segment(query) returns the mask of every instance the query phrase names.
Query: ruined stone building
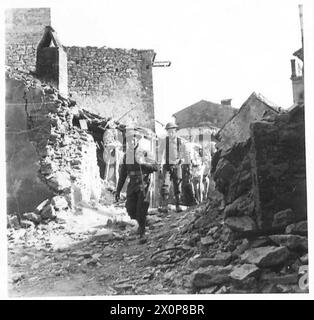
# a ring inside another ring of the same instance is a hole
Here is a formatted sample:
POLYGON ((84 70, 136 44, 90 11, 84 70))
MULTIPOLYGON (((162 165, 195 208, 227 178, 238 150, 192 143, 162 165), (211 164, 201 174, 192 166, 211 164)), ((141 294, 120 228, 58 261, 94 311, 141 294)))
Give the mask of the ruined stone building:
POLYGON ((97 200, 101 195, 101 184, 99 164, 99 156, 102 152, 100 141, 110 118, 119 121, 109 123, 115 124, 115 129, 124 130, 126 126, 144 126, 152 136, 155 131, 152 74, 152 66, 155 54, 152 50, 119 49, 88 47, 66 47, 61 44, 56 32, 51 25, 50 9, 46 8, 24 9, 10 9, 6 11, 6 125, 6 157, 8 213, 18 213, 32 211, 43 201, 42 208, 49 215, 53 215, 54 203, 62 201, 58 198, 49 202, 56 197, 63 197, 63 205, 73 206, 79 201, 97 200), (82 127, 81 120, 86 122, 82 127), (119 125, 120 118, 123 125, 119 125))
POLYGON ((58 77, 63 79, 63 86, 68 78, 68 92, 76 102, 93 112, 105 117, 113 117, 117 119, 131 109, 133 109, 123 117, 123 122, 127 125, 140 125, 155 131, 153 94, 152 67, 155 56, 154 50, 118 49, 103 47, 67 47, 58 42, 52 44, 53 48, 46 48, 49 41, 49 30, 45 30, 47 38, 43 36, 46 25, 51 27, 51 14, 49 8, 6 9, 6 40, 6 65, 26 70, 37 71, 42 75, 40 66, 47 70, 47 66, 42 65, 41 61, 48 63, 47 56, 52 57, 52 51, 59 52, 58 61, 59 66, 58 77))

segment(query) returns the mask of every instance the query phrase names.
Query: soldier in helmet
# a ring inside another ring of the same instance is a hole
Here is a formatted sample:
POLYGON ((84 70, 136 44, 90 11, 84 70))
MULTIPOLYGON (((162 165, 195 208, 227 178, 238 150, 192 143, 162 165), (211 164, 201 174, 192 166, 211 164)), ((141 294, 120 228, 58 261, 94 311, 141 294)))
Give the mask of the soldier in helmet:
POLYGON ((161 189, 161 206, 158 211, 166 213, 168 212, 168 204, 170 181, 172 181, 176 207, 176 212, 181 212, 182 210, 179 204, 180 198, 180 183, 182 179, 181 165, 183 152, 183 144, 181 139, 177 136, 177 132, 178 126, 174 123, 171 122, 166 124, 167 137, 160 142, 159 149, 159 156, 161 160, 161 165, 162 170, 163 182, 161 189))
POLYGON ((126 208, 128 213, 131 218, 137 220, 139 226, 138 229, 138 233, 140 236, 140 242, 146 242, 145 233, 146 217, 149 206, 149 195, 148 197, 150 182, 150 174, 158 170, 157 163, 143 150, 139 146, 139 142, 143 135, 139 130, 129 130, 126 130, 127 148, 120 169, 120 174, 116 192, 116 201, 120 200, 120 193, 128 175, 129 177, 129 181, 126 194, 126 208))

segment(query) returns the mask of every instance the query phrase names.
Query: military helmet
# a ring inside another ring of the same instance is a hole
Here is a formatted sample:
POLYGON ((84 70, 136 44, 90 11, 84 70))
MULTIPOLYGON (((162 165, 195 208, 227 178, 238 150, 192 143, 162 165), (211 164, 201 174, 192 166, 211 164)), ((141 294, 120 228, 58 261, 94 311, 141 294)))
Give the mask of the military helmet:
POLYGON ((166 124, 165 128, 166 130, 173 129, 173 128, 178 129, 178 125, 174 124, 176 123, 170 122, 166 124))

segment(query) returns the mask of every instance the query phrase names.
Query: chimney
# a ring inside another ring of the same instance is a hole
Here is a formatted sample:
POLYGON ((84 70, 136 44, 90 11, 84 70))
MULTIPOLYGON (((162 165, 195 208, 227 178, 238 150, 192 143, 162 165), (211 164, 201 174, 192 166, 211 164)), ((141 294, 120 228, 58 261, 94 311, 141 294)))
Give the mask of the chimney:
POLYGON ((221 100, 221 105, 226 106, 227 106, 231 107, 231 103, 232 99, 225 99, 221 100))

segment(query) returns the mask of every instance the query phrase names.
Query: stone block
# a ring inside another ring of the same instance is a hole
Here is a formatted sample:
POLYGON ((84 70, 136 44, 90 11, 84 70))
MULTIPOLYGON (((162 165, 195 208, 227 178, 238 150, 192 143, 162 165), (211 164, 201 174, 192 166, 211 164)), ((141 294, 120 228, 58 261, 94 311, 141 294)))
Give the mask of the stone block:
POLYGON ((225 225, 229 227, 232 231, 239 232, 241 232, 252 231, 256 229, 256 224, 253 219, 247 216, 242 216, 244 217, 230 217, 225 220, 225 225))
POLYGON ((291 209, 288 209, 278 212, 275 214, 274 215, 272 226, 275 227, 286 226, 293 222, 294 222, 295 217, 294 213, 291 209))
POLYGON ((52 204, 47 205, 43 210, 42 210, 40 215, 43 220, 52 220, 56 218, 56 215, 54 207, 53 208, 52 204))
POLYGON ((230 277, 235 280, 240 281, 246 280, 248 277, 252 277, 256 275, 259 271, 260 270, 256 265, 252 264, 245 264, 237 266, 236 266, 230 274, 230 277))
POLYGON ((287 260, 289 256, 289 252, 287 248, 285 247, 280 247, 268 246, 266 247, 262 247, 250 249, 244 252, 241 256, 241 260, 247 263, 251 264, 255 264, 259 267, 271 267, 279 265, 283 263, 287 260))
POLYGON ((297 235, 272 235, 268 237, 279 246, 284 246, 292 250, 300 249, 303 250, 308 250, 308 238, 297 235))
POLYGON ((211 266, 206 268, 201 268, 193 273, 191 279, 191 283, 194 288, 198 289, 211 287, 217 285, 221 285, 230 282, 230 278, 229 274, 233 267, 229 266, 225 267, 215 266, 211 266))

